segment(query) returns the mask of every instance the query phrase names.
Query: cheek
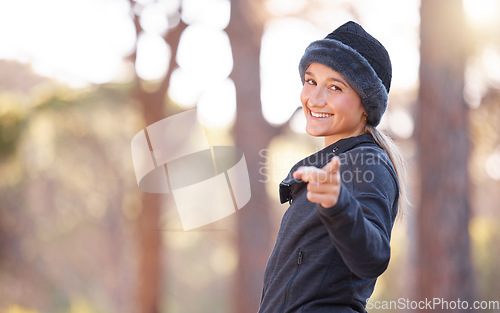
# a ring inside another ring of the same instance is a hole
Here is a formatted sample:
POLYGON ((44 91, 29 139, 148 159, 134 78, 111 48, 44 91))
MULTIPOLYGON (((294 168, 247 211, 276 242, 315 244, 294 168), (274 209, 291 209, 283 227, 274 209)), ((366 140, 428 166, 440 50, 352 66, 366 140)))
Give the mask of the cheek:
POLYGON ((300 96, 300 100, 303 106, 305 106, 307 103, 308 98, 307 93, 307 92, 306 88, 302 88, 302 90, 300 96))
POLYGON ((340 101, 338 102, 337 102, 335 107, 337 114, 345 116, 351 115, 349 114, 353 111, 352 107, 350 107, 349 103, 343 102, 344 101, 340 101))
POLYGON ((356 98, 348 97, 344 97, 341 99, 337 99, 340 100, 336 102, 336 109, 340 112, 345 116, 350 118, 354 118, 362 115, 363 111, 363 108, 360 101, 359 100, 358 102, 356 98))

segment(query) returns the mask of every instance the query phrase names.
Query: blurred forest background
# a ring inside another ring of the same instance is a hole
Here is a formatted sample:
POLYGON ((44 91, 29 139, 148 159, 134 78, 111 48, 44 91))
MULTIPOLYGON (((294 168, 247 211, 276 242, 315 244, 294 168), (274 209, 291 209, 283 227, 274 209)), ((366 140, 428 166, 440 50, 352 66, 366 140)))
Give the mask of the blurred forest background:
MULTIPOLYGON (((298 61, 308 43, 321 38, 348 20, 358 21, 387 47, 393 62, 393 80, 388 111, 379 127, 396 140, 410 165, 410 206, 395 226, 391 243, 393 250, 389 268, 378 281, 372 301, 431 298, 500 301, 500 0, 378 0, 129 0, 0 0, 0 313, 105 313, 192 313, 257 312, 264 271, 286 205, 279 205, 277 185, 295 162, 320 148, 323 141, 306 136, 299 98, 298 61), (184 233, 171 195, 143 194, 136 184, 130 149, 131 138, 147 125, 194 107, 212 145, 235 145, 244 151, 251 179, 252 199, 240 212, 210 225, 184 233)), ((500 312, 492 307, 481 312, 500 312)))

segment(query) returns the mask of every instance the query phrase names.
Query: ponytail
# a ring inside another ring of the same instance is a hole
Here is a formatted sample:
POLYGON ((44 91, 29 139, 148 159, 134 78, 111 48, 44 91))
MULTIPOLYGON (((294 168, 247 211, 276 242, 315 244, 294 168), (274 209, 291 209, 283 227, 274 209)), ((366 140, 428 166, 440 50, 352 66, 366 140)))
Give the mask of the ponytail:
POLYGON ((395 169, 398 178, 399 184, 399 198, 398 205, 400 213, 399 216, 405 212, 406 208, 409 203, 406 190, 407 174, 406 163, 401 154, 398 148, 392 139, 388 136, 374 127, 367 124, 365 127, 365 133, 371 134, 374 139, 380 147, 386 151, 395 169))

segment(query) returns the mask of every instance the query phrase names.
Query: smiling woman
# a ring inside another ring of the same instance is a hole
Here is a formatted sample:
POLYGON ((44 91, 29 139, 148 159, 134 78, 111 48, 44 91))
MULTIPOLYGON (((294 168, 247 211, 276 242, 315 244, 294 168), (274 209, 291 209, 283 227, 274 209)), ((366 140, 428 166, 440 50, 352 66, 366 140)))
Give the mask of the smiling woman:
POLYGON ((326 147, 295 164, 280 185, 280 203, 290 202, 290 206, 284 214, 273 252, 270 257, 265 271, 260 313, 289 312, 365 312, 366 302, 371 296, 378 278, 387 268, 390 257, 390 238, 400 199, 405 199, 403 182, 404 171, 398 151, 389 139, 376 129, 387 107, 392 74, 392 68, 388 53, 379 41, 370 35, 358 23, 348 22, 335 30, 324 39, 315 41, 308 46, 299 64, 300 77, 303 83, 301 100, 307 123, 306 130, 309 135, 324 137, 326 147))
POLYGON ((361 99, 356 92, 338 72, 334 71, 328 67, 318 63, 314 63, 310 65, 305 73, 305 83, 301 95, 301 100, 307 122, 306 127, 307 133, 313 136, 320 136, 325 137, 325 147, 341 139, 361 135, 364 131, 366 120, 366 114, 361 103, 361 99))

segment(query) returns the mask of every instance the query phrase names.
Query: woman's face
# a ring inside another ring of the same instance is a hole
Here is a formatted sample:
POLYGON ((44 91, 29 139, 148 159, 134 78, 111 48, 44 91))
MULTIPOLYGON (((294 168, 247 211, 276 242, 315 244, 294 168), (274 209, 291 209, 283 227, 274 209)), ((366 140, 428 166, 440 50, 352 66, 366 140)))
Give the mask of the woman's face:
POLYGON ((341 139, 359 135, 363 133, 366 122, 364 109, 359 96, 356 92, 339 73, 319 63, 312 63, 307 69, 305 73, 305 82, 300 96, 306 119, 306 132, 313 136, 321 136, 325 137, 325 145, 327 146, 341 139))

